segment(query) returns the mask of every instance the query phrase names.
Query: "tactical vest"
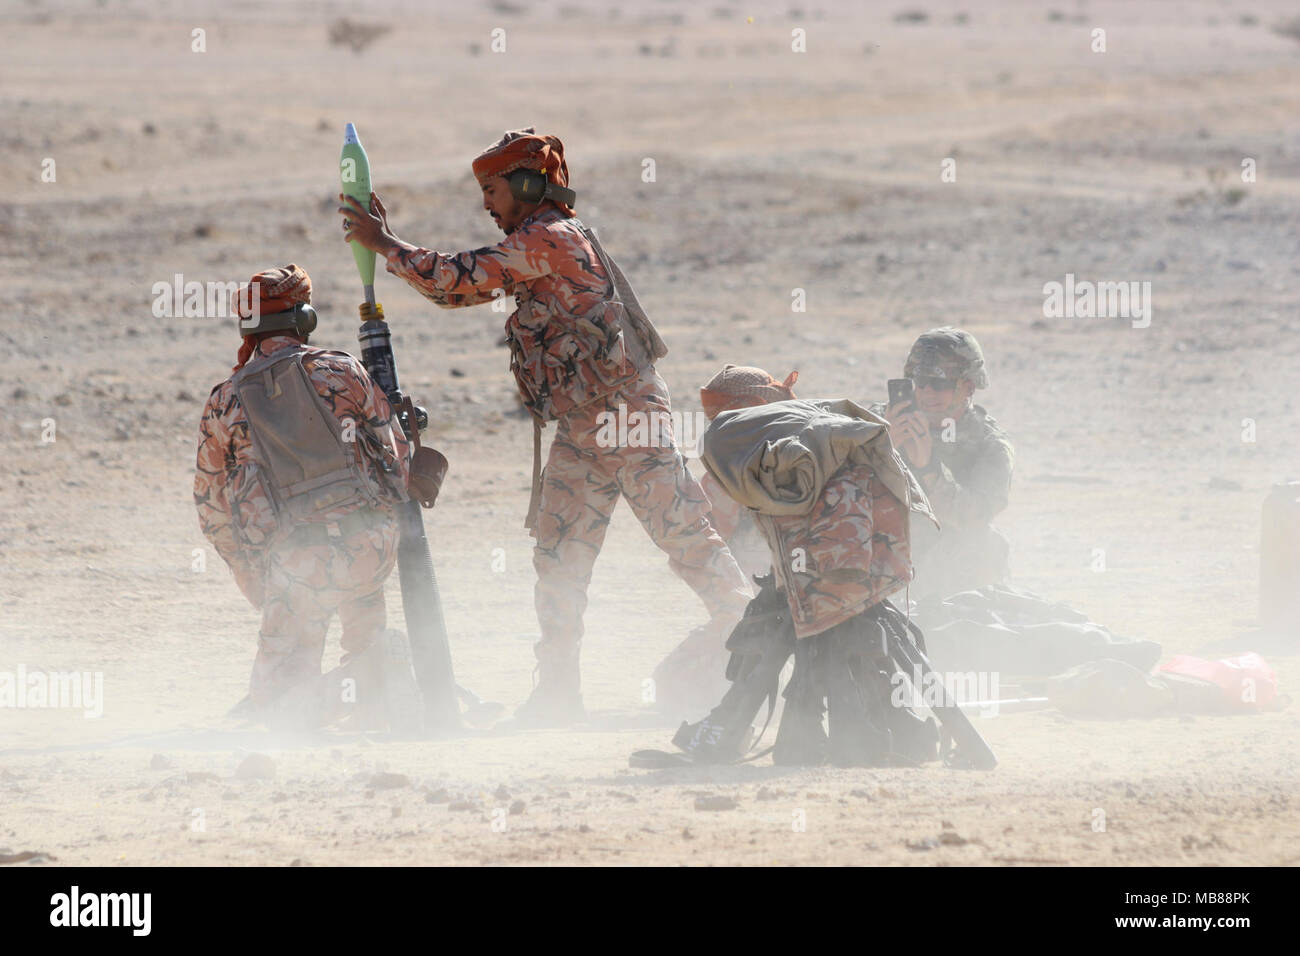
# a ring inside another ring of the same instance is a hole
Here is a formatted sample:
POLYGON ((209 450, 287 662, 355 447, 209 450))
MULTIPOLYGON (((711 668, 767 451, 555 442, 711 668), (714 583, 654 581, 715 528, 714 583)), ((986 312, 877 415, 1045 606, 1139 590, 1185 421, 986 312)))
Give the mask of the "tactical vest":
POLYGON ((381 504, 380 492, 363 469, 355 445, 366 438, 364 421, 353 422, 354 434, 344 439, 345 423, 338 419, 312 384, 303 363, 304 349, 287 347, 249 363, 231 378, 233 390, 243 409, 261 481, 279 525, 278 535, 286 535, 298 526, 336 520, 338 516, 381 504))
POLYGON ((610 283, 608 298, 575 320, 566 323, 543 321, 528 324, 523 320, 532 317, 536 299, 522 286, 518 292, 518 309, 506 325, 506 339, 511 351, 511 365, 523 402, 537 421, 554 420, 635 380, 645 368, 667 353, 667 348, 637 300, 636 295, 618 265, 605 252, 592 229, 574 221, 602 263, 610 283))

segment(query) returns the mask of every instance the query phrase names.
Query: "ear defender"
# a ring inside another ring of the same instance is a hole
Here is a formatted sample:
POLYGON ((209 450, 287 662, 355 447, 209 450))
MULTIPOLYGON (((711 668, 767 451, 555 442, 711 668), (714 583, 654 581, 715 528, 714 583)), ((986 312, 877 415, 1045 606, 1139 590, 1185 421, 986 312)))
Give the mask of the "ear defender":
POLYGON ((549 181, 544 172, 528 169, 519 169, 509 174, 507 179, 512 196, 521 202, 538 203, 548 199, 573 207, 576 202, 576 192, 566 187, 557 185, 549 181))
POLYGON ((240 323, 240 335, 250 335, 268 332, 293 330, 298 335, 306 336, 314 332, 317 326, 317 313, 311 305, 298 302, 292 309, 280 312, 261 315, 255 325, 250 324, 250 320, 244 318, 240 323))
POLYGON ((315 309, 309 304, 299 303, 294 306, 295 326, 298 332, 305 336, 315 331, 318 319, 315 309))

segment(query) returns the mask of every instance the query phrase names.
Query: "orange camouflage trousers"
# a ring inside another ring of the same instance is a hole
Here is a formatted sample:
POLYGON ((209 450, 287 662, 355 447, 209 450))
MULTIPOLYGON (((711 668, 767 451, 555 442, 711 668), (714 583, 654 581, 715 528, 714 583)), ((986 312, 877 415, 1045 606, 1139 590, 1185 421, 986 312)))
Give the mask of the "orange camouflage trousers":
POLYGON ((303 544, 301 537, 293 537, 268 551, 265 574, 265 598, 258 648, 250 683, 250 698, 256 706, 270 702, 292 686, 319 677, 325 641, 331 619, 337 611, 340 619, 344 660, 365 650, 386 627, 386 609, 383 585, 395 563, 399 536, 398 522, 390 514, 368 529, 328 539, 328 543, 303 544))
POLYGON ((668 388, 651 365, 635 381, 560 418, 543 474, 533 561, 537 574, 535 601, 542 637, 535 650, 544 672, 554 662, 558 671, 573 671, 583 634, 583 617, 592 570, 618 499, 624 497, 653 541, 668 555, 670 568, 700 597, 713 618, 740 615, 750 596, 746 581, 727 546, 709 522, 710 503, 676 447, 671 421, 668 388), (640 431, 634 426, 655 415, 655 425, 640 431), (620 416, 634 427, 616 428, 620 416))

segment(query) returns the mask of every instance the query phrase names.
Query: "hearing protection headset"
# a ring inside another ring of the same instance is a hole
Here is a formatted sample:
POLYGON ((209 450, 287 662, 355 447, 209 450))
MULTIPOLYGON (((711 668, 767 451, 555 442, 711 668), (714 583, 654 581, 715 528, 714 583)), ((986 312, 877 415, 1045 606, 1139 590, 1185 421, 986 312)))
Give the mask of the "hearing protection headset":
POLYGON ((297 334, 305 337, 317 328, 317 313, 311 305, 297 302, 291 310, 260 315, 257 319, 241 318, 239 325, 241 335, 246 336, 267 332, 292 330, 297 334))
POLYGON ((507 179, 512 196, 521 202, 538 203, 548 199, 572 207, 576 201, 576 193, 569 188, 552 183, 543 171, 528 169, 517 169, 509 174, 507 179))

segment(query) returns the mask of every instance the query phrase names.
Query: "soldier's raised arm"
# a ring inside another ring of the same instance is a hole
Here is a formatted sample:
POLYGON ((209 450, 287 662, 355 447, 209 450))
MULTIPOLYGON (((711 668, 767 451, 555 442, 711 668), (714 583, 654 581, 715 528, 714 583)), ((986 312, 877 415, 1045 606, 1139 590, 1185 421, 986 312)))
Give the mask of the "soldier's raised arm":
MULTIPOLYGON (((355 241, 385 257, 388 272, 398 276, 431 301, 445 308, 470 306, 492 301, 500 290, 511 294, 516 284, 533 280, 573 266, 572 251, 561 247, 543 226, 529 222, 507 223, 511 228, 502 243, 458 253, 442 253, 401 240, 389 228, 382 199, 372 193, 371 210, 366 210, 354 199, 340 195, 345 240, 355 241)), ((482 184, 484 207, 500 225, 506 225, 495 208, 509 197, 507 180, 496 175, 482 184)))

